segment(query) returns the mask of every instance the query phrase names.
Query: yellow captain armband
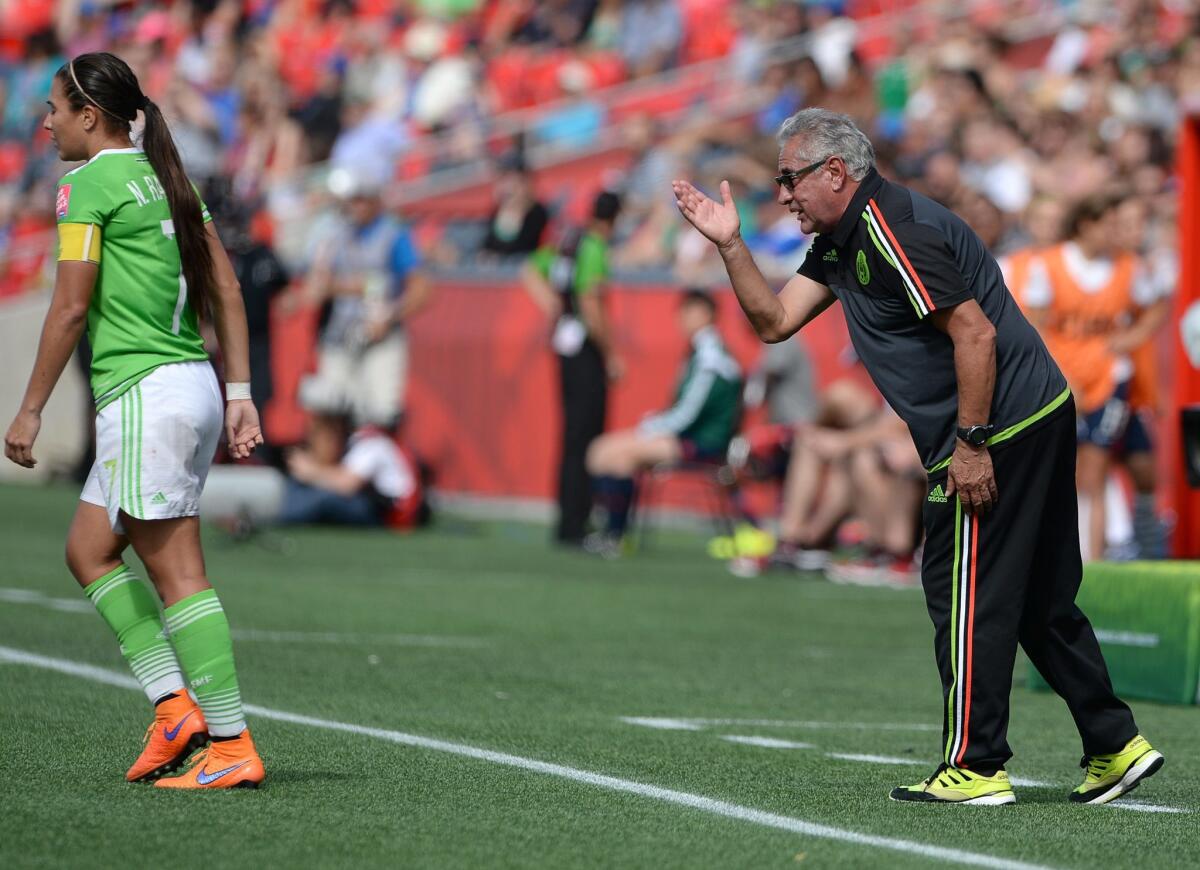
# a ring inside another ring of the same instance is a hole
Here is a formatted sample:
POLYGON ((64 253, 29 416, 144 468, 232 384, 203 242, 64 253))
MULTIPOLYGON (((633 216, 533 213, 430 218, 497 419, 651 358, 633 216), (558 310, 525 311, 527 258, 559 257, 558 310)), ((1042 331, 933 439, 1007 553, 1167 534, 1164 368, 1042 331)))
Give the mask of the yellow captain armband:
POLYGON ((101 257, 101 227, 95 224, 69 223, 59 223, 58 228, 58 236, 59 246, 58 261, 81 261, 99 264, 101 257))

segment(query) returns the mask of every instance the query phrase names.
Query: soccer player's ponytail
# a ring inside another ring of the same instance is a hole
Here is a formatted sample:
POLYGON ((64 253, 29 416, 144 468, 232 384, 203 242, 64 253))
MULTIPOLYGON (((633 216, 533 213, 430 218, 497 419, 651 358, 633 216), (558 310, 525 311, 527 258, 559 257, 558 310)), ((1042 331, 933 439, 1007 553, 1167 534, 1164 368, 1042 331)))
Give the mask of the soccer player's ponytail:
POLYGON ((89 103, 99 109, 110 127, 127 131, 139 110, 144 112, 145 124, 142 139, 142 147, 164 190, 171 215, 183 273, 188 287, 189 303, 198 315, 207 313, 214 284, 214 269, 199 197, 187 176, 165 119, 157 105, 144 96, 135 75, 123 60, 106 51, 80 55, 59 69, 56 75, 71 106, 77 111, 89 103))
POLYGON ((147 98, 143 98, 145 121, 142 146, 166 193, 179 249, 183 273, 187 281, 189 302, 197 314, 207 314, 214 281, 214 267, 199 198, 186 174, 166 121, 158 106, 147 98))

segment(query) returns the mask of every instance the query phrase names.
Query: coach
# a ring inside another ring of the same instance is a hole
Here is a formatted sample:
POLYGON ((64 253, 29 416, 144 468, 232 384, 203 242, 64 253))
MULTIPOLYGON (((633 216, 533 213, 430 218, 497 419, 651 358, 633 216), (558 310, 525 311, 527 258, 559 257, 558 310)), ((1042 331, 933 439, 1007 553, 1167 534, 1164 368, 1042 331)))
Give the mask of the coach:
POLYGON ((1082 739, 1086 780, 1069 796, 1075 802, 1102 803, 1117 797, 1162 767, 1162 757, 1139 735, 1129 708, 1115 696, 1093 629, 1074 601, 1082 576, 1077 524, 1074 404, 1064 377, 1006 289, 999 267, 975 233, 950 210, 877 174, 872 144, 848 117, 813 107, 788 118, 779 131, 778 202, 795 215, 805 233, 818 233, 801 268, 777 296, 767 284, 740 236, 738 215, 726 181, 718 204, 685 181, 673 182, 678 207, 685 218, 718 247, 741 305, 760 337, 769 343, 787 339, 836 301, 842 304, 853 345, 882 394, 907 424, 930 477, 923 517, 926 537, 922 575, 944 693, 943 762, 928 780, 891 791, 895 800, 988 804, 1009 804, 1016 800, 1003 766, 1012 755, 1006 739, 1011 681, 1018 641, 1050 685, 1066 700, 1082 739))

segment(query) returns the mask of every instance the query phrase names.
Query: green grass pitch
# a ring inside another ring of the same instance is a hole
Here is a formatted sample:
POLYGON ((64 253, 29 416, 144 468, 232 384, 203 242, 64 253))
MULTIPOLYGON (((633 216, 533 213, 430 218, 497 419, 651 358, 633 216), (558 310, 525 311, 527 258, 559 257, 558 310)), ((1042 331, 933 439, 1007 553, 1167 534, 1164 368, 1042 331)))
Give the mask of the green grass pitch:
POLYGON ((1018 788, 1018 805, 998 808, 901 805, 886 800, 889 787, 924 777, 937 761, 939 700, 930 626, 919 592, 837 586, 791 575, 739 581, 704 556, 698 538, 661 535, 652 550, 614 564, 549 549, 543 528, 444 521, 431 532, 408 536, 329 530, 291 532, 284 552, 207 533, 207 561, 233 626, 243 696, 261 708, 383 731, 350 733, 264 715, 249 716, 269 777, 259 792, 164 793, 122 781, 149 718, 138 692, 61 670, 79 664, 126 674, 115 644, 64 568, 61 556, 74 490, 0 487, 0 867, 212 867, 922 867, 964 860, 995 867, 1195 867, 1200 846, 1200 709, 1136 703, 1140 726, 1168 763, 1129 799, 1176 813, 1069 805, 1064 797, 1080 776, 1078 737, 1059 699, 1025 690, 1019 664, 1013 695, 1011 775, 1036 783, 1018 788), (460 753, 483 750, 562 767, 536 770, 460 753), (684 806, 644 786, 693 795, 700 806, 684 806), (622 716, 676 720, 670 729, 630 723, 622 716), (451 744, 414 745, 385 738, 392 732, 451 744), (29 654, 53 659, 57 670, 30 664, 29 654))

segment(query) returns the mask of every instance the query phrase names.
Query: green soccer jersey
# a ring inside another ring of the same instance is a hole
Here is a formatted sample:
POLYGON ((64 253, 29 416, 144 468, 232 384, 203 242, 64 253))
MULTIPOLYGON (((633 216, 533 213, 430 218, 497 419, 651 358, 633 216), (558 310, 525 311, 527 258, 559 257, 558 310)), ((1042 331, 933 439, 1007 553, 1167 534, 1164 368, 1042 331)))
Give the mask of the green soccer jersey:
POLYGON ((608 244, 602 237, 593 233, 585 233, 580 239, 572 257, 568 257, 560 250, 552 246, 541 247, 531 255, 532 266, 547 280, 556 281, 561 285, 554 288, 561 292, 567 285, 577 297, 592 292, 609 277, 608 244), (556 274, 556 266, 559 262, 573 267, 569 276, 556 274))
MULTIPOLYGON (((144 153, 138 148, 104 150, 60 179, 55 212, 59 227, 59 260, 84 260, 97 263, 99 269, 88 314, 88 337, 92 348, 91 385, 97 408, 103 408, 156 368, 164 364, 207 359, 194 310, 187 302, 187 290, 165 191, 144 153)), ((211 220, 206 207, 203 220, 211 220)))

